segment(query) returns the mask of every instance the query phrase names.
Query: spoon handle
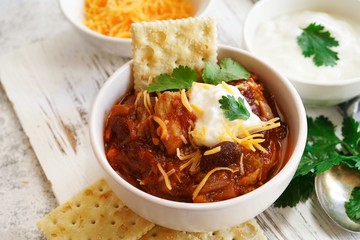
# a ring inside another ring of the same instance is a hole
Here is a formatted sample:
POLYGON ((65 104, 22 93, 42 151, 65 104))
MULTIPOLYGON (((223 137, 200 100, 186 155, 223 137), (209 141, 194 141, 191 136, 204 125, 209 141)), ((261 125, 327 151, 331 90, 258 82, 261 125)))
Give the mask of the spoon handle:
POLYGON ((339 104, 338 107, 339 110, 343 116, 344 117, 352 116, 353 118, 359 122, 360 122, 360 95, 346 102, 339 104))

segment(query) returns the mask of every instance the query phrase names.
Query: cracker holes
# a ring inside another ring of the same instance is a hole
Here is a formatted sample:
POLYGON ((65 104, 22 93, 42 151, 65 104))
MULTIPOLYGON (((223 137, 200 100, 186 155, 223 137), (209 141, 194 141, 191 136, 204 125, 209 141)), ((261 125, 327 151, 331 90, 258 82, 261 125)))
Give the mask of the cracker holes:
POLYGON ((167 37, 166 33, 165 33, 161 31, 156 31, 158 32, 152 32, 150 36, 149 35, 149 39, 150 39, 155 42, 159 44, 160 44, 164 43, 167 37))
POLYGON ((96 220, 94 219, 89 222, 94 225, 95 223, 96 225, 96 220))
POLYGON ((100 204, 99 203, 95 203, 94 206, 95 208, 99 208, 100 206, 100 204))
POLYGON ((103 187, 99 187, 98 190, 99 192, 103 192, 104 191, 103 187))
POLYGON ((57 219, 53 219, 52 223, 55 225, 58 223, 57 219))
POLYGON ((110 223, 111 225, 115 225, 116 223, 115 219, 114 221, 113 219, 110 223))
POLYGON ((116 203, 112 206, 117 209, 121 206, 117 203, 116 203))

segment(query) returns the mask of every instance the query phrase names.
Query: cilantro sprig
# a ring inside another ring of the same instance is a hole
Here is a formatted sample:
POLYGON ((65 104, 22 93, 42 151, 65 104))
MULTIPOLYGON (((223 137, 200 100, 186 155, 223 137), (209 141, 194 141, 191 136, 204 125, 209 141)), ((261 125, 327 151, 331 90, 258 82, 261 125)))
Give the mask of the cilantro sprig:
MULTIPOLYGON (((303 155, 297 170, 292 180, 287 188, 284 192, 277 200, 274 205, 276 207, 296 206, 299 202, 305 202, 314 192, 314 182, 315 176, 327 170, 336 165, 343 164, 360 171, 360 133, 359 124, 355 119, 348 117, 343 120, 341 129, 342 139, 335 134, 335 130, 336 126, 325 116, 320 116, 314 119, 310 117, 307 118, 308 126, 308 134, 307 141, 303 155)), ((348 203, 345 204, 346 211, 349 217, 360 221, 360 190, 355 188, 348 203)))
MULTIPOLYGON (((223 58, 219 64, 211 62, 207 62, 204 70, 202 74, 203 81, 206 83, 216 85, 224 81, 225 82, 242 79, 246 79, 250 77, 250 73, 241 65, 230 58, 223 58)), ((195 70, 187 66, 180 66, 176 68, 175 67, 172 74, 161 74, 155 78, 155 81, 148 86, 146 90, 149 92, 159 92, 169 90, 179 90, 183 89, 187 90, 191 88, 193 82, 197 80, 198 76, 195 70)))
POLYGON ((250 77, 250 73, 241 65, 237 62, 233 60, 230 58, 225 58, 221 60, 219 64, 211 62, 207 62, 202 77, 205 83, 216 85, 219 84, 224 81, 225 82, 242 79, 246 79, 250 77))
POLYGON ((331 47, 335 47, 339 46, 339 42, 335 38, 331 36, 330 32, 325 30, 325 27, 320 24, 312 23, 307 26, 307 27, 303 29, 302 33, 297 38, 297 42, 301 49, 304 56, 307 57, 313 57, 313 61, 316 66, 335 66, 339 60, 338 53, 332 50, 331 47))
POLYGON ((187 89, 191 88, 193 82, 197 80, 197 75, 196 71, 187 66, 180 66, 174 69, 172 74, 160 74, 160 75, 156 77, 155 81, 148 86, 146 90, 149 92, 163 91, 168 90, 174 90, 187 89))
POLYGON ((220 108, 223 109, 224 114, 227 119, 231 120, 235 120, 240 118, 245 120, 249 118, 250 117, 250 113, 249 112, 245 106, 244 99, 240 97, 236 100, 234 96, 230 95, 226 95, 228 96, 222 96, 222 97, 219 101, 220 104, 220 108))

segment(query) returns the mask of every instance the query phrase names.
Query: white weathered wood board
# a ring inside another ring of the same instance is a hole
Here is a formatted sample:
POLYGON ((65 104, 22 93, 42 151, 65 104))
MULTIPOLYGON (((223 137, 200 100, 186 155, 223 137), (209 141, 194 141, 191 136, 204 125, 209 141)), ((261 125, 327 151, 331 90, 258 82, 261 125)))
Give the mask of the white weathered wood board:
MULTIPOLYGON (((0 79, 2 83, 37 156, 52 186, 56 198, 62 203, 87 185, 100 177, 103 173, 91 149, 88 131, 88 118, 92 103, 99 89, 110 75, 129 59, 109 55, 96 50, 83 41, 73 30, 69 29, 54 37, 0 57, 0 79)), ((271 207, 256 218, 265 232, 266 236, 271 239, 358 239, 358 235, 347 233, 336 226, 328 219, 316 200, 311 200, 294 208, 277 209, 271 207)), ((216 16, 218 23, 218 32, 219 42, 238 47, 242 47, 242 23, 248 10, 252 4, 249 0, 215 0, 213 5, 207 14, 216 16), (233 32, 235 24, 238 31, 233 32)), ((331 117, 337 125, 342 120, 333 107, 322 109, 307 109, 309 115, 324 114, 331 117)))
POLYGON ((2 82, 24 129, 51 184, 57 199, 61 203, 90 183, 100 177, 102 173, 92 152, 89 140, 88 127, 88 115, 95 96, 105 80, 112 72, 124 63, 125 59, 96 52, 73 33, 74 31, 70 30, 51 39, 32 46, 16 53, 3 56, 0 61, 2 82))

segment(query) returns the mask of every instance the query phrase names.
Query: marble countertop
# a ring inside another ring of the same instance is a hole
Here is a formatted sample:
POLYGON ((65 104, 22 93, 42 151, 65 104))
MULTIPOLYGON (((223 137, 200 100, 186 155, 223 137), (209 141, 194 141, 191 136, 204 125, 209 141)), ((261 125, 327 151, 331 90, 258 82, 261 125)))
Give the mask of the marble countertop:
MULTIPOLYGON (((1 84, 0 85, 0 197, 1 201, 0 216, 0 239, 4 240, 11 239, 21 240, 36 239, 43 239, 42 235, 37 229, 35 225, 37 220, 42 218, 45 214, 51 211, 57 204, 49 183, 46 178, 26 135, 25 134, 9 100, 1 84)), ((10 1, 0 1, 0 55, 42 40, 56 34, 69 27, 61 13, 56 0, 14 0, 10 1)))

